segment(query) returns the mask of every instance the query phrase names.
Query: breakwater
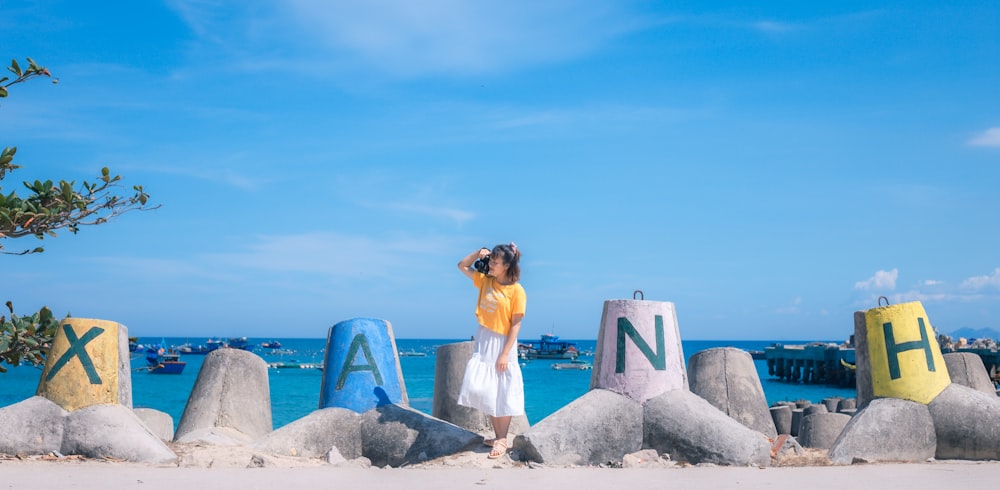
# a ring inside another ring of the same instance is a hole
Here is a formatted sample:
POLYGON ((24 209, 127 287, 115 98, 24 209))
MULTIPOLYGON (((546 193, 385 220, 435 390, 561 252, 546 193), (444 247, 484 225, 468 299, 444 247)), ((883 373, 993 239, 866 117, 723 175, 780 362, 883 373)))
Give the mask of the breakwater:
POLYGON ((764 356, 767 363, 768 374, 784 381, 852 387, 856 385, 855 354, 854 348, 835 344, 814 342, 802 345, 792 345, 774 344, 764 349, 764 356))

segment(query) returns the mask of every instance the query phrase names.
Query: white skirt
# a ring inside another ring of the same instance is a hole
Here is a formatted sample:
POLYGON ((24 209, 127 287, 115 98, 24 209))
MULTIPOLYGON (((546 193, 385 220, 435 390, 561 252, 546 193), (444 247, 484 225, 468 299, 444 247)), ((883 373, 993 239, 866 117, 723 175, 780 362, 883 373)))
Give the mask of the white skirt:
POLYGON ((506 337, 481 326, 477 333, 473 355, 467 364, 457 404, 479 410, 493 417, 515 416, 524 415, 524 387, 516 347, 509 354, 508 369, 501 373, 497 372, 495 364, 506 342, 506 337))

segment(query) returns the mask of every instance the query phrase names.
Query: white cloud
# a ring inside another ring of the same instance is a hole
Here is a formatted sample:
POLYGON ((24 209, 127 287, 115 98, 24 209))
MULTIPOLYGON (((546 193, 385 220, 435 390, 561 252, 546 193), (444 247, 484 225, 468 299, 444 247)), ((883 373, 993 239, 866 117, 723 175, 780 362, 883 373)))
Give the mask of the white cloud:
POLYGON ((993 288, 1000 289, 1000 268, 996 268, 991 274, 987 275, 971 277, 962 282, 962 288, 981 289, 992 287, 993 288))
POLYGON ((945 283, 942 281, 936 280, 932 280, 928 279, 930 280, 924 280, 921 284, 921 285, 930 287, 935 286, 942 285, 945 283))
POLYGON ((800 307, 802 303, 801 297, 796 297, 790 304, 776 309, 776 313, 781 314, 794 314, 799 313, 800 307))
POLYGON ((975 146, 1000 147, 1000 127, 994 127, 988 129, 977 135, 968 141, 968 145, 975 146))
POLYGON ((575 58, 594 50, 609 40, 638 26, 616 2, 591 3, 582 9, 577 2, 563 1, 548 2, 514 1, 496 3, 455 0, 390 0, 359 2, 329 2, 317 0, 297 0, 288 4, 293 18, 325 48, 353 56, 390 73, 407 76, 447 73, 469 74, 506 71, 523 66, 575 58))
POLYGON ((854 288, 863 290, 878 289, 886 289, 890 290, 895 289, 898 276, 898 269, 895 268, 890 271, 878 270, 873 277, 863 281, 856 282, 854 288))
POLYGON ((758 21, 751 24, 752 28, 759 31, 772 34, 777 34, 789 32, 801 29, 801 26, 785 22, 773 21, 758 21))

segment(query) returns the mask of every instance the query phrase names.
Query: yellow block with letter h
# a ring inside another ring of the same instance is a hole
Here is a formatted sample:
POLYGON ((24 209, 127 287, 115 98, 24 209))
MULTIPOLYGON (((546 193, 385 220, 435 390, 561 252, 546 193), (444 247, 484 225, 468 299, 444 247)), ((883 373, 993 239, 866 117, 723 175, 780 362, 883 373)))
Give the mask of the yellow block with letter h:
POLYGON ((882 398, 898 398, 928 404, 952 382, 933 330, 921 303, 917 301, 875 308, 866 311, 865 315, 873 395, 882 398))

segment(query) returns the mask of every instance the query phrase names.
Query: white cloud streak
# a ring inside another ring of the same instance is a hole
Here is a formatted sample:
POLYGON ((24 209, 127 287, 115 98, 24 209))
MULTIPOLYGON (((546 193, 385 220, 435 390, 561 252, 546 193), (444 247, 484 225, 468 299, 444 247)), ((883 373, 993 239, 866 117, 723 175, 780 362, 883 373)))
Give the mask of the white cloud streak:
POLYGON ((898 276, 898 269, 895 268, 890 271, 878 270, 874 276, 863 281, 859 281, 855 283, 854 288, 862 290, 883 289, 890 290, 895 289, 898 276))
POLYGON ((978 134, 969 140, 968 143, 971 146, 996 147, 1000 147, 1000 127, 992 127, 978 134))
POLYGON ((993 272, 987 275, 977 276, 966 279, 962 284, 962 287, 977 290, 987 289, 989 288, 1000 289, 1000 268, 996 268, 993 272))

